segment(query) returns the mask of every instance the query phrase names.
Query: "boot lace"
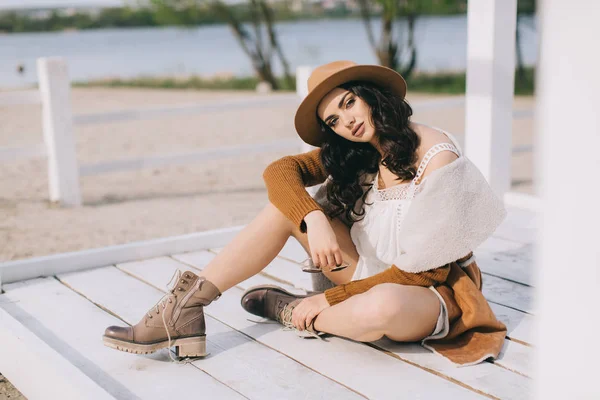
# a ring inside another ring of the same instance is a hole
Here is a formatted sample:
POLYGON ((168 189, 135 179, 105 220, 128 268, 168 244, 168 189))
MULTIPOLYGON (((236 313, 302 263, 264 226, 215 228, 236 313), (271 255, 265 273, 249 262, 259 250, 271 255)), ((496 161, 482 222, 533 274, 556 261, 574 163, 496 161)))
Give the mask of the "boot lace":
POLYGON ((288 304, 285 304, 282 310, 278 315, 279 317, 276 321, 268 319, 259 320, 255 320, 247 318, 248 321, 256 323, 261 323, 265 324, 269 323, 282 324, 283 326, 282 331, 295 331, 298 336, 303 337, 309 336, 314 337, 320 340, 325 341, 313 328, 313 321, 309 325, 307 330, 301 331, 294 326, 292 322, 292 312, 295 307, 288 304))
MULTIPOLYGON (((166 307, 167 303, 172 303, 173 298, 175 297, 174 292, 176 286, 176 282, 178 282, 181 276, 181 270, 176 270, 167 284, 167 293, 159 300, 155 306, 151 307, 147 314, 148 318, 153 318, 153 309, 157 315, 162 307, 163 311, 166 307), (172 287, 170 286, 173 281, 175 281, 172 287)), ((163 314, 163 321, 164 319, 164 312, 163 314)))
POLYGON ((168 340, 168 353, 170 358, 174 363, 179 364, 186 364, 191 362, 189 358, 187 358, 182 361, 175 359, 173 355, 171 350, 172 342, 171 336, 165 318, 165 313, 160 310, 165 310, 168 303, 172 303, 174 298, 176 297, 174 293, 182 274, 180 270, 176 270, 169 281, 166 286, 168 291, 157 303, 157 304, 150 309, 147 314, 148 318, 153 318, 153 310, 157 314, 161 314, 163 326, 167 334, 168 340), (172 281, 173 285, 171 286, 172 281))

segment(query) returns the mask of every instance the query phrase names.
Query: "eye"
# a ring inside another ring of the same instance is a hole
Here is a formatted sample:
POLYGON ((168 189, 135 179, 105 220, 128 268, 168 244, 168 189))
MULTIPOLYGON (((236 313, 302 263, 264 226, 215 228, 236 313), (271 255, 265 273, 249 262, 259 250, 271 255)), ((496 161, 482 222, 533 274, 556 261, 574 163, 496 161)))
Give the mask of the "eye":
POLYGON ((337 122, 337 118, 332 118, 328 124, 329 127, 333 128, 337 122))
POLYGON ((348 100, 346 104, 346 108, 348 108, 352 106, 354 104, 355 100, 356 99, 352 98, 348 100))

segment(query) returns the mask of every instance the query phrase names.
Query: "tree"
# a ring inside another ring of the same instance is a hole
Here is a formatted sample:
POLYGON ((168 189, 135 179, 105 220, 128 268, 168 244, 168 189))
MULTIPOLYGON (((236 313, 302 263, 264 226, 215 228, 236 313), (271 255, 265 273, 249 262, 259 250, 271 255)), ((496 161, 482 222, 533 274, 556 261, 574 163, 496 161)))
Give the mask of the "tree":
MULTIPOLYGON (((522 53, 522 46, 520 34, 522 27, 523 29, 524 22, 522 17, 526 14, 535 13, 536 7, 536 0, 519 0, 517 4, 516 36, 516 41, 515 45, 516 49, 516 62, 517 60, 516 78, 522 85, 526 85, 528 78, 525 69, 522 53)), ((528 27, 533 29, 533 25, 528 27)))
POLYGON ((412 73, 416 64, 417 53, 414 38, 414 27, 416 18, 422 6, 422 2, 414 0, 358 0, 362 17, 367 33, 368 40, 378 59, 379 64, 398 71, 406 78, 412 73), (403 49, 402 46, 394 35, 394 22, 402 15, 406 16, 408 27, 408 35, 406 47, 410 54, 408 62, 400 66, 400 58, 403 49), (372 9, 374 5, 378 5, 381 9, 381 34, 378 41, 375 38, 371 24, 372 9))
POLYGON ((250 21, 251 29, 247 29, 236 11, 236 6, 228 5, 219 0, 151 0, 154 7, 159 10, 172 21, 179 18, 180 24, 186 25, 185 21, 181 21, 181 18, 185 18, 179 10, 185 9, 187 11, 204 9, 213 11, 226 21, 245 54, 250 58, 254 71, 261 80, 269 83, 273 89, 278 90, 280 86, 273 72, 272 63, 275 55, 278 59, 282 66, 286 85, 291 88, 295 85, 290 71, 289 64, 285 57, 274 28, 274 15, 270 6, 263 0, 250 0, 247 4, 250 21))

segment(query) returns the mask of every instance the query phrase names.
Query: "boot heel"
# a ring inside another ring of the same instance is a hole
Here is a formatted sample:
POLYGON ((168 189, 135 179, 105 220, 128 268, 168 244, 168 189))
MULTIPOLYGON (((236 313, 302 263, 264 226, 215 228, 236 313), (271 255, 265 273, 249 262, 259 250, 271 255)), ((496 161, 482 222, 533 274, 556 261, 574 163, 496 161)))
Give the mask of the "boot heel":
POLYGON ((201 337, 179 340, 176 346, 176 357, 203 357, 207 355, 206 348, 206 336, 201 337))

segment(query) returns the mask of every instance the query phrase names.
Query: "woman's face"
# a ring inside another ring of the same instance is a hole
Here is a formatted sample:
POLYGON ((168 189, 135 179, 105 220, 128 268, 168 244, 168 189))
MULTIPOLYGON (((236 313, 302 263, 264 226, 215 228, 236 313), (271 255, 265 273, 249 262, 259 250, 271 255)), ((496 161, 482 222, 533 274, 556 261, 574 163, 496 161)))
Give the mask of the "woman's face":
POLYGON ((351 92, 341 88, 336 88, 331 91, 323 98, 318 106, 317 111, 318 117, 337 134, 348 140, 355 142, 375 142, 375 129, 371 120, 371 112, 370 108, 362 99, 351 92))

